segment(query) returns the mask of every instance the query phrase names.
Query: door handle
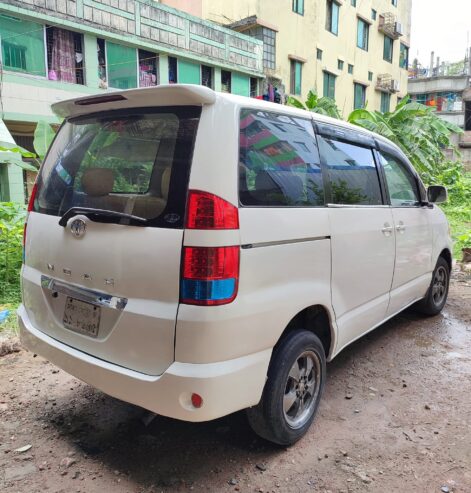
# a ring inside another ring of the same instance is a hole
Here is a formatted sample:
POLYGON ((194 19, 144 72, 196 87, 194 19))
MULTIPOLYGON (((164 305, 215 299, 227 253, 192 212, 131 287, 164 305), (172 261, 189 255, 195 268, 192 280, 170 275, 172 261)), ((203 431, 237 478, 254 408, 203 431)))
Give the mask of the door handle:
POLYGON ((404 232, 406 228, 403 222, 401 220, 397 226, 396 224, 396 231, 400 232, 404 232))
POLYGON ((392 233, 393 229, 393 227, 388 223, 384 223, 384 227, 381 229, 382 233, 386 236, 388 236, 392 233))

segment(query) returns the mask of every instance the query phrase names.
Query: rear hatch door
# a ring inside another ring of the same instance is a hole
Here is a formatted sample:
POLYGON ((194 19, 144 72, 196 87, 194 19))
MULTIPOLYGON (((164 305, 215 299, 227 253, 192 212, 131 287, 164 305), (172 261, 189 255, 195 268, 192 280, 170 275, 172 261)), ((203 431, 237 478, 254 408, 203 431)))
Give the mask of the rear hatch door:
POLYGON ((91 355, 118 365, 151 375, 159 375, 173 362, 175 326, 179 299, 180 264, 186 196, 192 153, 201 107, 195 106, 173 106, 156 108, 119 109, 71 118, 62 126, 41 169, 32 211, 28 217, 23 274, 23 294, 25 307, 34 326, 55 339, 91 355))

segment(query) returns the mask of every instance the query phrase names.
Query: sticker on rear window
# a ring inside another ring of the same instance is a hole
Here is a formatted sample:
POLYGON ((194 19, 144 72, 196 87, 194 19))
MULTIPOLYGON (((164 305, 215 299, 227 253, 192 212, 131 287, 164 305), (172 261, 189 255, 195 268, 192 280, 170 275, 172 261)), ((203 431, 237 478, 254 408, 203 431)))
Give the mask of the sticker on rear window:
POLYGON ((72 178, 71 176, 66 169, 62 166, 60 160, 55 167, 55 168, 57 175, 69 186, 72 182, 72 178))

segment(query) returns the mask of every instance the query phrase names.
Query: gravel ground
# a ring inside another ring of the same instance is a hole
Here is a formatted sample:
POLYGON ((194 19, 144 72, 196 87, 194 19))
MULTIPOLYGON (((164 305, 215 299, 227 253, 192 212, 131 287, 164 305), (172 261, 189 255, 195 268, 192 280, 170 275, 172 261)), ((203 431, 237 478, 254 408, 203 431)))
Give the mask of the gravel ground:
POLYGON ((0 357, 0 489, 3 493, 22 492, 167 492, 200 491, 223 492, 358 492, 471 492, 471 279, 458 275, 452 283, 449 301, 443 315, 423 320, 409 310, 396 317, 342 352, 328 367, 328 381, 318 417, 305 438, 289 449, 275 447, 257 438, 249 429, 242 412, 208 423, 192 424, 156 416, 147 426, 143 422, 149 415, 141 409, 102 394, 25 350, 0 357))

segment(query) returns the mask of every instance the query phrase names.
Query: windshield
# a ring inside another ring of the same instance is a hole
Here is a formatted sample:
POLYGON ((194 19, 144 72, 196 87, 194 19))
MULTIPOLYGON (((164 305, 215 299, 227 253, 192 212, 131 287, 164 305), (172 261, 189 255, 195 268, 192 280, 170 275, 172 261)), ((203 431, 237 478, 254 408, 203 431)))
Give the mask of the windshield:
POLYGON ((68 121, 61 128, 49 152, 40 172, 37 197, 33 211, 51 215, 61 216, 73 207, 89 208, 116 212, 124 214, 96 215, 95 219, 126 224, 180 228, 183 224, 189 169, 200 109, 191 107, 174 107, 155 110, 142 110, 114 112, 68 121), (128 216, 136 216, 146 219, 145 223, 133 220, 128 216))

